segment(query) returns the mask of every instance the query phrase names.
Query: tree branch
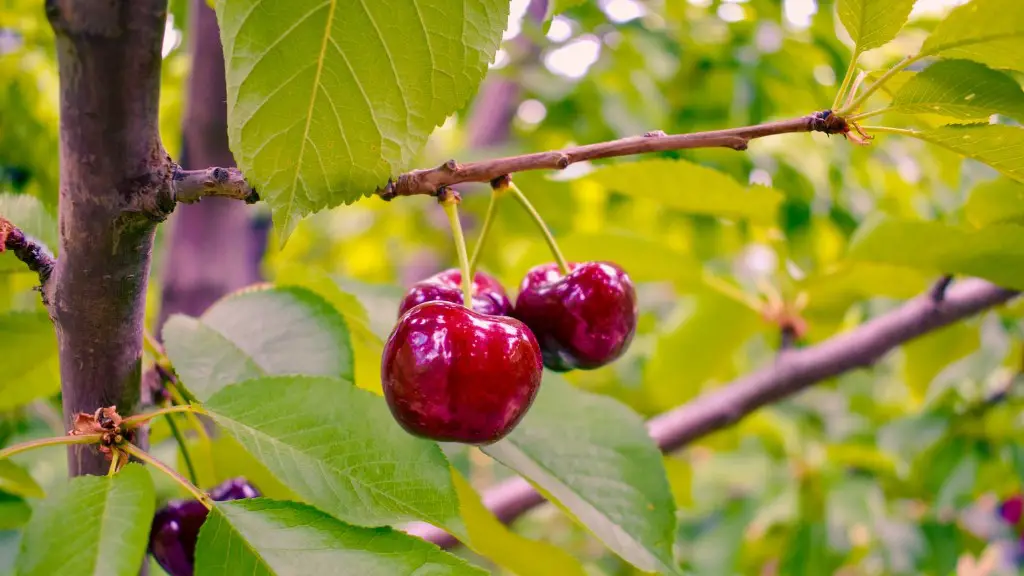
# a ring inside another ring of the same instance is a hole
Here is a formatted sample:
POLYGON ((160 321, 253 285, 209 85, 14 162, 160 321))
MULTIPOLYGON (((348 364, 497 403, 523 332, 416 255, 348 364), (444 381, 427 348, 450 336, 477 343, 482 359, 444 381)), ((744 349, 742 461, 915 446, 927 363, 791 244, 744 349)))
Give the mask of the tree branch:
POLYGON ((186 170, 175 164, 172 179, 171 186, 175 201, 188 204, 197 202, 204 197, 221 197, 242 200, 249 204, 259 201, 259 196, 255 188, 250 186, 238 169, 215 167, 197 170, 186 170))
POLYGON ((45 286, 57 261, 45 246, 35 241, 12 223, 0 215, 0 253, 9 250, 31 270, 39 275, 41 284, 45 286))
POLYGON ((663 151, 701 148, 724 147, 744 151, 751 140, 772 135, 817 131, 829 134, 844 134, 848 129, 846 122, 829 111, 824 111, 797 118, 732 129, 671 135, 659 131, 612 141, 574 147, 561 150, 535 153, 469 163, 461 165, 452 159, 436 168, 416 170, 400 175, 396 181, 390 181, 384 189, 376 191, 383 199, 390 200, 398 196, 421 195, 434 195, 439 188, 469 182, 490 182, 496 178, 516 172, 544 169, 564 169, 572 164, 583 161, 663 151))
MULTIPOLYGON (((969 279, 950 287, 939 305, 927 294, 917 297, 894 311, 872 320, 851 331, 837 335, 813 347, 787 351, 770 366, 739 379, 726 386, 702 395, 678 408, 649 420, 647 430, 664 452, 674 451, 693 441, 734 424, 757 409, 797 393, 819 382, 857 368, 871 366, 896 347, 919 336, 1006 302, 1019 293, 976 279, 969 279)), ((521 477, 500 483, 483 494, 483 502, 502 522, 507 523, 543 502, 544 498, 521 477)), ((417 522, 408 531, 447 549, 458 544, 457 540, 442 530, 417 522)))

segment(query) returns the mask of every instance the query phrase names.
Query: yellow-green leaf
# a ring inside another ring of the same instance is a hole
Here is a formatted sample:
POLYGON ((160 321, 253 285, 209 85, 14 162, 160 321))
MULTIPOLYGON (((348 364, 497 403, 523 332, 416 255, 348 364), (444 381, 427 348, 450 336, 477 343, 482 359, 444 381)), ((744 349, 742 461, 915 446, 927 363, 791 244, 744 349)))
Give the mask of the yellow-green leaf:
POLYGON ((923 131, 913 132, 913 136, 946 148, 967 157, 987 164, 1005 175, 1018 181, 1024 182, 1024 129, 1015 126, 982 124, 970 124, 966 125, 949 125, 923 131))
POLYGON ((928 397, 931 383, 947 366, 976 350, 980 344, 980 336, 978 328, 962 323, 957 323, 913 340, 903 347, 904 356, 903 375, 913 400, 918 403, 924 402, 928 397))
POLYGON ((18 466, 9 460, 0 460, 0 492, 5 492, 16 496, 25 497, 41 498, 45 496, 43 490, 27 471, 18 466))
POLYGON ((913 7, 915 0, 840 0, 838 7, 839 18, 854 42, 858 53, 882 46, 892 40, 902 28, 913 7))
POLYGON ((974 0, 952 10, 925 41, 920 54, 924 56, 941 56, 947 58, 960 58, 973 60, 997 68, 1024 70, 1024 58, 1020 58, 1024 50, 1024 13, 1019 0, 974 0))
POLYGON ((1024 118, 1024 92, 1015 80, 1003 73, 969 60, 951 60, 938 62, 910 78, 895 95, 892 104, 893 109, 900 112, 915 114, 937 114, 960 119, 984 119, 993 114, 1000 114, 1017 119, 1024 118))
POLYGON ((1005 178, 1000 178, 977 186, 972 190, 965 206, 965 214, 968 221, 976 227, 982 227, 997 223, 1009 223, 1024 224, 1024 184, 1005 178))

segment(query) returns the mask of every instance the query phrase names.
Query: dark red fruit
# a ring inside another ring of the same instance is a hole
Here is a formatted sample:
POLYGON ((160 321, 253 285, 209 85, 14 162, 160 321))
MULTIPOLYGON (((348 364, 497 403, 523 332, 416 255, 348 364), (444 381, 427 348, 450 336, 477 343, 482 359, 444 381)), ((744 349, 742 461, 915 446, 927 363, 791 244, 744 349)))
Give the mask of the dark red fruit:
MULTIPOLYGON (((399 308, 399 316, 421 303, 431 301, 445 301, 457 304, 463 304, 463 297, 461 283, 463 277, 459 269, 448 269, 416 283, 409 289, 399 308)), ((513 307, 504 289, 496 279, 486 273, 476 272, 473 277, 472 290, 472 309, 482 314, 499 315, 508 315, 513 307)))
POLYGON ((1022 515, 1024 515, 1024 495, 1017 494, 1008 498, 999 505, 999 512, 1004 521, 1012 525, 1017 525, 1021 520, 1022 515))
POLYGON ((593 369, 605 365, 621 356, 629 346, 637 327, 637 309, 635 289, 628 275, 619 266, 606 262, 569 263, 570 272, 563 276, 557 264, 552 263, 536 266, 528 272, 522 283, 512 316, 521 320, 532 330, 540 345, 545 366, 556 371, 565 371, 573 369, 593 369))
MULTIPOLYGON (((208 514, 208 510, 198 500, 177 500, 170 502, 155 514, 150 534, 149 551, 165 571, 172 576, 193 576, 195 549, 199 531, 208 514)), ((241 477, 224 482, 210 491, 211 498, 216 501, 227 501, 259 497, 258 490, 241 477)))
POLYGON ((536 339, 524 324, 510 317, 481 314, 448 302, 427 302, 414 307, 399 319, 384 348, 381 373, 384 394, 392 413, 401 426, 411 434, 439 441, 452 441, 473 444, 488 444, 503 438, 517 425, 532 403, 540 385, 543 368, 541 356, 536 339))

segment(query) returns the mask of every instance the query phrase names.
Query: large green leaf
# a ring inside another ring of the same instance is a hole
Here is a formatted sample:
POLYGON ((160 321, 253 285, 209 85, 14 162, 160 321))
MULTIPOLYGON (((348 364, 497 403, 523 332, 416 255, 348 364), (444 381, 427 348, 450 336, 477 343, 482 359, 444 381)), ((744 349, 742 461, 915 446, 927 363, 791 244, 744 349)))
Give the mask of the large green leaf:
MULTIPOLYGON (((38 198, 27 195, 2 193, 0 197, 0 215, 10 221, 25 233, 44 245, 51 251, 55 249, 57 242, 57 228, 55 219, 49 214, 38 198)), ((0 272, 7 271, 22 271, 26 270, 25 266, 12 255, 0 256, 0 272)))
POLYGON ((983 227, 995 223, 1009 223, 1024 224, 1024 184, 1003 178, 977 185, 972 191, 965 206, 965 216, 970 223, 977 227, 983 227))
POLYGON ((15 496, 41 498, 45 496, 43 490, 27 471, 15 464, 9 460, 0 460, 0 492, 6 492, 15 496))
POLYGON ((858 53, 882 46, 895 38, 905 23, 916 0, 840 0, 838 4, 838 16, 854 42, 858 53))
POLYGON ((967 157, 984 163, 1015 180, 1024 182, 1024 129, 1016 126, 980 124, 969 124, 965 125, 949 125, 912 133, 915 137, 941 146, 967 157))
POLYGON ((554 374, 546 373, 538 398, 520 425, 504 440, 483 448, 484 452, 522 475, 570 513, 619 556, 643 570, 653 572, 674 572, 673 545, 675 529, 675 508, 660 452, 649 436, 640 417, 617 401, 576 389, 554 374))
POLYGON ((945 368, 976 350, 980 344, 980 335, 978 327, 963 323, 957 323, 931 333, 907 343, 903 348, 904 356, 903 375, 912 400, 918 405, 929 398, 931 383, 945 368))
POLYGON ((897 112, 935 114, 961 119, 984 119, 996 113, 1019 119, 1024 118, 1024 92, 1016 81, 1005 74, 968 60, 951 60, 937 62, 920 73, 913 75, 894 96, 892 106, 897 112))
POLYGON ((0 531, 11 530, 19 528, 28 522, 32 513, 32 509, 23 498, 0 491, 0 531))
POLYGON ((295 374, 336 377, 351 381, 353 377, 353 355, 346 321, 329 303, 310 291, 295 287, 250 289, 219 300, 198 319, 178 315, 170 318, 164 327, 163 334, 168 354, 185 385, 201 401, 207 399, 226 385, 261 376, 295 374))
POLYGON ((458 502, 446 460, 437 444, 410 436, 395 422, 382 398, 340 380, 318 377, 269 377, 228 386, 210 398, 205 407, 212 418, 258 459, 283 483, 306 501, 344 521, 359 525, 374 526, 419 519, 450 528, 461 528, 458 518, 458 502))
POLYGON ((36 507, 25 531, 18 563, 18 575, 23 576, 51 576, 61 574, 90 574, 110 576, 132 576, 137 575, 145 553, 148 537, 148 527, 154 514, 155 498, 151 477, 146 469, 136 464, 129 464, 114 476, 83 476, 75 478, 36 507))
POLYGON ((1024 70, 1024 60, 1019 57, 1024 51, 1024 13, 1018 0, 973 0, 964 5, 954 8, 925 41, 920 52, 922 56, 934 55, 949 58, 969 59, 997 68, 1024 70))
POLYGON ((655 159, 616 164, 602 168, 587 177, 609 188, 634 197, 653 199, 670 208, 684 212, 750 220, 762 224, 773 224, 776 220, 778 207, 783 198, 782 193, 762 186, 744 186, 725 173, 687 161, 655 159))
POLYGON ((314 508, 302 504, 261 498, 217 503, 201 529, 196 549, 196 576, 234 574, 278 576, 338 575, 395 576, 482 576, 487 573, 424 541, 389 528, 360 528, 343 523, 314 508))
POLYGON ((321 0, 218 0, 217 10, 227 69, 227 99, 230 146, 241 168, 269 203, 282 238, 288 236, 302 216, 324 208, 352 202, 385 183, 388 177, 408 168, 434 128, 470 100, 494 56, 509 14, 508 0, 411 0, 400 2, 321 0))
POLYGON ((935 222, 881 219, 863 226, 852 240, 849 255, 851 259, 894 264, 941 273, 961 274, 982 277, 1009 288, 1024 289, 1024 227, 1010 224, 995 225, 979 230, 964 229, 935 222))
POLYGON ((0 315, 0 348, 3 352, 3 359, 0 363, 0 410, 14 408, 39 398, 52 396, 59 391, 60 385, 56 337, 53 325, 46 313, 12 312, 0 315))

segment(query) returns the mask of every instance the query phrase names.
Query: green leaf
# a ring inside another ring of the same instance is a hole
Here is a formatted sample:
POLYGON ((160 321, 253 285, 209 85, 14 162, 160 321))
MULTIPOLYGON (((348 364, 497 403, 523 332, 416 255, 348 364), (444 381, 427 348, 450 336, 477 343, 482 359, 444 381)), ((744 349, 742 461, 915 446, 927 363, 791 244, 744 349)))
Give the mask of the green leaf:
POLYGON ((1024 184, 1004 178, 995 180, 977 185, 971 192, 965 206, 965 216, 972 225, 979 228, 998 223, 1007 223, 1024 224, 1024 184))
POLYGON ((903 375, 913 400, 918 403, 924 402, 928 397, 931 383, 946 367, 976 350, 980 344, 980 336, 978 328, 962 323, 956 323, 911 341, 903 347, 904 355, 903 375))
POLYGON ((17 529, 26 524, 30 519, 33 510, 23 498, 0 491, 0 531, 17 529))
POLYGON ((920 56, 940 56, 946 58, 969 59, 997 68, 1024 70, 1024 61, 1019 56, 1024 50, 1024 13, 1018 0, 974 0, 952 10, 925 41, 920 52, 920 56))
POLYGON ((352 202, 382 186, 389 177, 408 168, 434 128, 469 101, 493 59, 510 13, 508 0, 413 0, 397 3, 367 1, 342 3, 336 0, 218 0, 217 12, 227 69, 227 102, 230 146, 241 169, 269 203, 282 239, 287 238, 301 217, 324 208, 352 202))
POLYGON ((580 5, 585 4, 587 0, 551 0, 548 4, 548 9, 546 17, 546 20, 554 16, 580 5))
POLYGON ((209 415, 288 487, 306 501, 344 521, 358 525, 375 526, 413 520, 422 520, 444 527, 461 527, 458 518, 458 501, 452 483, 447 462, 437 444, 410 436, 393 419, 383 399, 340 380, 310 377, 269 377, 228 386, 209 399, 205 407, 209 415))
POLYGON ((775 190, 761 186, 744 186, 723 172, 687 161, 656 159, 616 164, 602 168, 587 177, 609 188, 633 197, 654 199, 669 208, 684 212, 716 216, 733 219, 750 220, 757 223, 770 225, 776 222, 778 207, 784 196, 775 190))
POLYGON ((42 489, 29 473, 9 460, 0 460, 0 491, 9 493, 16 496, 36 498, 43 498, 45 495, 42 489))
POLYGON ((151 477, 146 469, 136 464, 129 464, 114 476, 81 476, 75 478, 36 507, 32 518, 25 530, 18 566, 18 576, 51 576, 59 574, 102 574, 106 576, 133 576, 137 574, 145 553, 148 537, 148 527, 154 514, 155 498, 151 477))
POLYGON ((353 357, 347 325, 343 317, 324 299, 304 288, 262 288, 235 293, 220 300, 197 319, 181 316, 172 316, 165 325, 163 332, 167 352, 183 382, 200 401, 206 400, 226 385, 262 376, 294 374, 335 377, 351 381, 353 377, 353 357))
MULTIPOLYGON (((256 487, 262 495, 271 498, 285 500, 299 500, 297 496, 277 479, 270 471, 230 435, 219 434, 212 438, 194 439, 189 442, 189 449, 199 481, 199 486, 205 488, 216 486, 230 479, 244 477, 256 487)), ((178 470, 185 470, 185 464, 179 453, 179 463, 178 470)))
POLYGON ((859 53, 885 45, 899 33, 912 10, 915 0, 840 0, 838 4, 838 14, 840 19, 856 46, 855 52, 859 53))
POLYGON ((562 549, 549 543, 530 540, 514 532, 498 520, 491 511, 484 506, 479 495, 462 475, 452 469, 453 482, 459 496, 461 514, 468 537, 462 541, 474 551, 516 574, 534 576, 586 576, 586 572, 578 560, 562 549))
MULTIPOLYGON (((0 215, 15 225, 25 233, 44 245, 51 252, 57 245, 57 227, 55 219, 49 214, 38 198, 30 195, 2 193, 0 197, 0 215)), ((24 265, 12 255, 0 255, 0 271, 14 270, 19 272, 27 270, 24 265)))
POLYGON ((946 148, 964 156, 984 163, 1015 180, 1024 182, 1024 129, 1015 126, 982 124, 970 124, 966 125, 950 125, 912 133, 916 137, 946 148))
POLYGON ((3 360, 0 364, 0 410, 15 408, 39 398, 52 396, 59 391, 60 385, 56 337, 53 325, 46 313, 9 312, 0 316, 0 347, 3 351, 3 360))
POLYGON ((618 555, 643 571, 675 573, 672 549, 675 532, 675 508, 660 451, 649 436, 639 416, 614 400, 576 389, 554 374, 546 373, 537 400, 520 425, 504 440, 483 448, 484 452, 522 475, 570 513, 618 555))
POLYGON ((484 576, 486 572, 424 541, 389 528, 361 528, 345 524, 314 508, 301 504, 260 498, 216 503, 200 532, 196 548, 196 576, 232 574, 279 576, 335 575, 440 576, 484 576))
POLYGON ((977 276, 1009 288, 1024 289, 1024 227, 1007 224, 994 225, 975 231, 932 222, 883 219, 863 225, 851 242, 849 258, 858 260, 893 264, 940 273, 977 276))
POLYGON ((892 106, 896 111, 913 114, 917 113, 936 114, 961 119, 984 119, 993 114, 1000 114, 1017 119, 1024 118, 1024 92, 1016 81, 1005 74, 968 60, 938 61, 921 72, 912 76, 894 96, 892 106))

